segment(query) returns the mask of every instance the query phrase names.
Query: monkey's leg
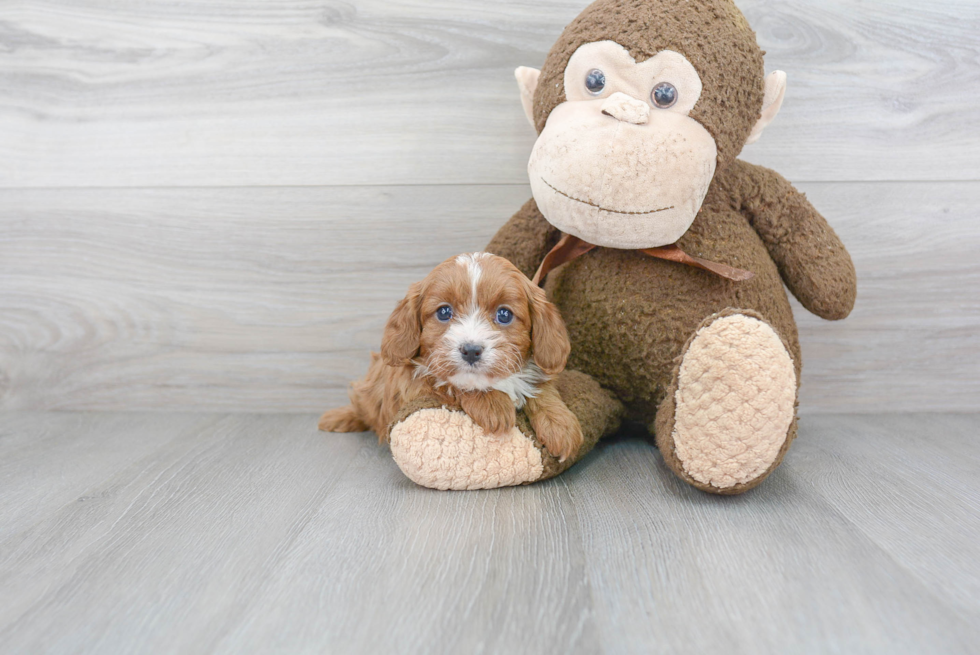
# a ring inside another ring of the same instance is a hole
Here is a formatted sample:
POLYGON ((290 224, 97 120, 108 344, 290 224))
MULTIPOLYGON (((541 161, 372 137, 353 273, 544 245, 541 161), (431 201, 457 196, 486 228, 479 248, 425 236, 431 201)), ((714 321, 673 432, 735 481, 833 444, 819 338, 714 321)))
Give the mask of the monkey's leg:
POLYGON ((421 486, 443 490, 486 489, 527 484, 554 477, 566 470, 591 450, 601 437, 611 434, 618 429, 624 408, 610 392, 600 387, 591 377, 577 371, 565 371, 555 381, 564 402, 579 420, 585 441, 578 453, 562 462, 548 452, 535 436, 524 413, 518 412, 517 426, 503 435, 488 435, 463 412, 444 408, 432 400, 420 400, 404 407, 391 425, 390 446, 394 459, 405 475, 421 486))
POLYGON ((670 468, 682 479, 700 489, 711 493, 730 495, 741 493, 755 487, 778 466, 796 434, 796 406, 798 382, 790 352, 773 327, 754 312, 729 309, 706 319, 686 344, 667 396, 658 410, 654 428, 657 444, 670 468))

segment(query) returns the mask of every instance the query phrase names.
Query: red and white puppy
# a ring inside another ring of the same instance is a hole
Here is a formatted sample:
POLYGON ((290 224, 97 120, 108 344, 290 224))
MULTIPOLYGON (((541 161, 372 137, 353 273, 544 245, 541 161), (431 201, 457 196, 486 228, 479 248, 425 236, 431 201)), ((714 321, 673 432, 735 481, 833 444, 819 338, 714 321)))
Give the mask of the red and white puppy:
POLYGON ((328 411, 319 420, 321 431, 344 432, 374 430, 382 441, 387 439, 389 425, 404 404, 422 396, 434 398, 446 405, 459 407, 486 432, 496 434, 510 430, 516 423, 516 409, 524 408, 538 438, 551 454, 563 460, 579 451, 583 439, 579 422, 562 400, 551 378, 563 370, 571 348, 566 330, 557 308, 546 300, 544 292, 506 259, 485 252, 452 257, 435 268, 425 279, 412 285, 389 318, 384 332, 380 357, 373 352, 368 375, 351 385, 349 406, 328 411))

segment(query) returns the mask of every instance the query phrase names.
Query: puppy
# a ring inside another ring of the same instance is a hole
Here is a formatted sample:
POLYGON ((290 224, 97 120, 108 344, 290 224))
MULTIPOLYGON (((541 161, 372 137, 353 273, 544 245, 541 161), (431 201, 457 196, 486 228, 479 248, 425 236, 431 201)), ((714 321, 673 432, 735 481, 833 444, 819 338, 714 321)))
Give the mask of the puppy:
POLYGON ((583 438, 579 422, 563 402, 551 378, 564 369, 571 346, 558 309, 546 300, 545 293, 506 259, 483 252, 452 257, 435 268, 423 281, 413 284, 388 319, 379 355, 373 352, 367 377, 351 384, 349 406, 328 411, 320 418, 319 429, 334 432, 375 430, 381 441, 387 440, 390 423, 405 403, 424 396, 439 400, 444 406, 461 408, 477 424, 491 435, 507 431, 515 426, 516 409, 524 408, 536 435, 551 454, 563 460, 579 451, 583 438))

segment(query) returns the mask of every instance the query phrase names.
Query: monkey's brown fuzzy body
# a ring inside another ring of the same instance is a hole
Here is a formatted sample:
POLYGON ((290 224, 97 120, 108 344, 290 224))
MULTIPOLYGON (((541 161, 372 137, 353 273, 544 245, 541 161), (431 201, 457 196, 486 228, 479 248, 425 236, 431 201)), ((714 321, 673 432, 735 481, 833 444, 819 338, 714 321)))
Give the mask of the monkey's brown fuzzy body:
MULTIPOLYGON (((852 262, 835 233, 792 186, 773 171, 739 161, 715 178, 697 219, 678 244, 688 254, 750 270, 755 277, 737 283, 696 268, 645 256, 641 252, 599 248, 553 271, 545 284, 550 299, 560 307, 573 345, 568 367, 587 373, 623 400, 632 418, 651 422, 670 382, 675 360, 690 335, 705 317, 729 308, 752 310, 764 317, 786 341, 799 376, 802 362, 796 326, 779 271, 783 268, 787 284, 809 310, 827 319, 844 318, 855 302, 856 282, 852 262)), ((560 233, 543 218, 532 199, 499 231, 486 250, 510 258, 525 274, 532 275, 546 252, 560 239, 560 233)))
MULTIPOLYGON (((653 430, 657 412, 671 387, 682 350, 705 318, 734 308, 754 313, 773 326, 790 352, 798 381, 802 365, 797 329, 779 269, 804 305, 825 318, 843 318, 853 307, 856 286, 853 265, 835 233, 790 184, 771 170, 737 161, 715 179, 696 221, 677 244, 687 253, 752 271, 755 277, 737 283, 693 267, 649 257, 637 251, 598 248, 554 270, 544 284, 550 298, 561 310, 573 346, 568 367, 588 374, 623 403, 628 418, 643 422, 653 430)), ((510 258, 525 274, 532 275, 546 252, 560 239, 560 233, 544 219, 531 199, 496 235, 486 250, 510 258)), ((610 425, 606 416, 579 416, 585 432, 610 425)))
MULTIPOLYGON (((807 200, 777 173, 735 159, 748 139, 755 138, 774 115, 783 94, 778 84, 772 90, 764 76, 763 55, 748 24, 731 0, 598 0, 583 11, 562 33, 542 67, 533 96, 533 123, 541 133, 556 106, 580 100, 566 98, 565 68, 582 45, 611 41, 627 51, 637 65, 667 49, 685 56, 704 86, 688 117, 711 135, 717 150, 715 173, 702 204, 677 245, 687 254, 753 272, 754 278, 736 282, 690 266, 653 258, 639 251, 599 247, 552 271, 544 284, 550 300, 560 308, 573 344, 562 396, 581 423, 586 445, 579 458, 601 437, 617 429, 622 417, 644 422, 654 433, 669 468, 688 483, 712 493, 735 494, 756 486, 780 463, 796 433, 795 405, 802 364, 797 331, 784 283, 808 310, 827 319, 845 318, 855 302, 856 278, 852 261, 835 233, 807 200), (768 112, 770 94, 780 99, 768 112)), ((530 277, 562 235, 530 200, 495 236, 486 250, 506 257, 530 277)), ((597 145, 594 166, 577 177, 587 183, 624 162, 598 161, 605 154, 597 145)), ((646 122, 644 116, 621 129, 642 149, 646 122)), ((598 230, 629 213, 609 204, 611 213, 597 219, 598 230)), ((542 474, 530 482, 557 475, 573 462, 551 467, 545 460, 542 474)), ((683 148, 687 140, 679 133, 674 147, 683 148)), ((552 147, 551 157, 561 157, 562 147, 552 147)), ((421 433, 408 436, 424 440, 434 437, 421 433)), ((602 185, 578 195, 587 198, 602 185)), ((656 107, 648 125, 656 125, 656 107)))

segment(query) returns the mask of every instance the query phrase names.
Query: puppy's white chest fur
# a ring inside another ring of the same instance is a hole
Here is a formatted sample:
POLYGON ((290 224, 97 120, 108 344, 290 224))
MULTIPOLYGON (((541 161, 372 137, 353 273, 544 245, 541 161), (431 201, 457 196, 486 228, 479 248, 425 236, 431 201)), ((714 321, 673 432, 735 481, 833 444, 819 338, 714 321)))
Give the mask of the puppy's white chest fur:
POLYGON ((491 388, 504 392, 510 397, 518 409, 523 408, 527 399, 536 397, 538 393, 538 387, 549 379, 535 364, 530 363, 520 372, 493 384, 491 388))
POLYGON ((520 372, 498 381, 492 382, 484 375, 473 373, 462 373, 451 376, 447 382, 458 389, 465 391, 479 391, 498 390, 508 395, 518 409, 522 409, 528 398, 535 398, 538 394, 538 387, 549 380, 548 376, 542 372, 539 367, 532 362, 525 365, 520 372))

